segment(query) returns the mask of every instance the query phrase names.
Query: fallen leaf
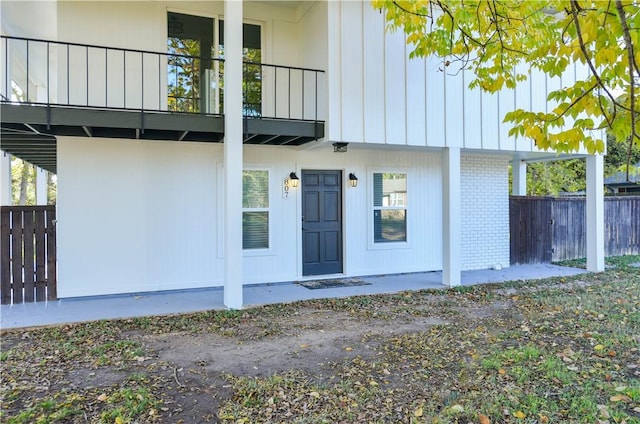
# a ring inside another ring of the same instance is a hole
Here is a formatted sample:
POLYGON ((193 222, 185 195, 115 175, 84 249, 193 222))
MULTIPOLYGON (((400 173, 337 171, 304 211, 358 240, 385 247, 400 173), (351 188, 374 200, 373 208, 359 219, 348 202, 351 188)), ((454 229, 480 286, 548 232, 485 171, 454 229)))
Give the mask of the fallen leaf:
POLYGON ((502 368, 498 370, 498 373, 502 375, 506 374, 506 370, 502 368))
POLYGON ((351 351, 354 349, 351 347, 346 347, 345 350, 347 351, 351 351))
POLYGON ((97 400, 101 402, 103 402, 107 400, 108 398, 108 396, 104 393, 103 393, 97 397, 97 400))
POLYGON ((490 420, 487 416, 480 413, 478 416, 479 424, 490 424, 491 421, 490 420))
POLYGON ((124 423, 123 419, 119 416, 115 418, 115 424, 124 424, 124 423))
POLYGON ((604 348, 604 346, 600 344, 599 344, 595 346, 594 345, 594 350, 598 351, 602 351, 604 348))
POLYGON ((320 396, 319 392, 313 391, 309 393, 310 396, 314 398, 319 398, 320 396))
POLYGON ((517 411, 513 413, 513 416, 519 419, 524 419, 526 416, 527 415, 523 412, 521 411, 517 411))
POLYGON ((628 396, 621 394, 619 395, 611 396, 610 399, 611 402, 630 402, 631 400, 628 396))
POLYGON ((418 407, 414 412, 414 416, 417 417, 421 417, 423 414, 423 409, 422 407, 418 407))

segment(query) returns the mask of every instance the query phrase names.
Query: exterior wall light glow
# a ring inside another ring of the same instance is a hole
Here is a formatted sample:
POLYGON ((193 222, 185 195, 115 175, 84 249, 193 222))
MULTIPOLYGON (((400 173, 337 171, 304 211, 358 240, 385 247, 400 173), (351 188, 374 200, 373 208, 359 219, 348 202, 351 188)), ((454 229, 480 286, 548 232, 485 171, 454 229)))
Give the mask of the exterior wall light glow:
POLYGON ((358 182, 358 178, 357 177, 354 173, 350 173, 348 177, 349 179, 349 183, 351 187, 357 187, 358 182))
POLYGON ((289 176, 291 182, 291 186, 294 188, 298 187, 299 183, 299 179, 295 172, 291 172, 289 176))

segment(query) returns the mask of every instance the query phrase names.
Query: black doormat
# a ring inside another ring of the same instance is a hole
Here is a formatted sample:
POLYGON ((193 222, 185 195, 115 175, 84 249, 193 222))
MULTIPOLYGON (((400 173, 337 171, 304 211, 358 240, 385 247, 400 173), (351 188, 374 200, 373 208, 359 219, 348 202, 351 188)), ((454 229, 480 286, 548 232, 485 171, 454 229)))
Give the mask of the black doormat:
POLYGON ((356 286, 371 285, 372 284, 358 278, 350 278, 348 279, 335 279, 317 280, 300 282, 296 283, 311 290, 320 289, 335 288, 356 286))

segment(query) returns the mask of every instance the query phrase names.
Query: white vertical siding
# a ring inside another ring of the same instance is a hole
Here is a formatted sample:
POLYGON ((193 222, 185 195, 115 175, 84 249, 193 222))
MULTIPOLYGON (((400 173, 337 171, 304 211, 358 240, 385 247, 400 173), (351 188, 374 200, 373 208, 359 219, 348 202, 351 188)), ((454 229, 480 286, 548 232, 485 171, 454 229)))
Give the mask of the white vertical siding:
MULTIPOLYGON (((222 170, 222 148, 221 144, 165 142, 60 137, 58 154, 59 286, 60 297, 67 297, 217 286, 222 284, 223 249, 222 170)), ((268 146, 244 146, 244 168, 267 169, 270 173, 270 246, 268 250, 244 251, 244 283, 291 281, 301 278, 301 201, 299 189, 293 189, 286 200, 282 195, 282 181, 292 171, 299 172, 306 169, 335 169, 343 171, 344 229, 344 274, 357 275, 435 270, 441 269, 442 217, 441 156, 438 152, 400 151, 353 149, 343 154, 336 154, 329 148, 306 151, 268 146), (406 172, 408 179, 407 243, 400 246, 373 245, 373 229, 368 221, 372 212, 371 172, 394 172, 406 172), (351 188, 345 179, 351 171, 359 177, 359 187, 351 188)))
POLYGON ((210 286, 220 282, 221 268, 215 260, 216 214, 215 190, 216 182, 214 157, 220 146, 210 144, 164 143, 106 139, 87 139, 59 137, 58 142, 58 208, 59 296, 63 297, 210 286))
POLYGON ((463 81, 462 71, 449 67, 445 67, 445 116, 446 142, 448 147, 463 147, 464 137, 464 107, 466 86, 463 86, 464 80, 463 81))
MULTIPOLYGON (((385 61, 383 65, 385 70, 385 85, 384 83, 385 98, 386 143, 390 144, 407 144, 406 139, 406 82, 405 68, 406 64, 405 47, 405 38, 404 33, 399 31, 394 33, 389 33, 385 38, 385 61)), ((367 87, 367 89, 374 89, 374 87, 367 87)))
MULTIPOLYGON (((471 149, 482 149, 482 137, 478 137, 478 133, 481 133, 483 121, 482 112, 482 94, 480 90, 471 90, 465 89, 464 106, 464 115, 462 124, 464 127, 465 140, 464 138, 464 146, 471 149)), ((464 87, 466 88, 473 78, 473 73, 469 71, 463 71, 464 87)))
POLYGON ((417 146, 426 146, 426 125, 425 121, 426 113, 426 103, 424 99, 426 87, 425 66, 423 61, 411 60, 407 61, 406 75, 407 87, 406 106, 407 144, 417 146))
POLYGON ((342 121, 343 117, 342 106, 342 97, 341 92, 342 88, 341 75, 341 52, 342 48, 341 43, 342 23, 340 3, 330 1, 328 4, 328 41, 327 50, 328 54, 327 81, 329 93, 328 98, 327 122, 325 132, 328 139, 333 140, 342 140, 342 121))
MULTIPOLYGON (((364 127, 363 142, 432 147, 455 147, 501 151, 532 151, 537 149, 530 142, 518 140, 508 135, 511 125, 503 122, 505 114, 522 105, 529 104, 537 111, 546 108, 546 96, 552 87, 559 87, 560 79, 550 82, 549 90, 544 75, 533 73, 532 81, 523 83, 517 90, 506 89, 496 94, 481 93, 479 89, 470 90, 468 86, 472 74, 459 72, 454 62, 446 66, 440 58, 409 59, 410 46, 406 46, 406 37, 402 31, 386 32, 383 16, 368 3, 344 1, 330 3, 329 18, 329 50, 329 72, 340 72, 329 85, 330 108, 339 102, 342 109, 330 109, 330 141, 356 142, 364 127), (357 48, 362 48, 363 67, 358 62, 361 56, 357 48), (336 125, 340 125, 340 130, 334 130, 336 125), (355 81, 363 83, 354 86, 355 81)), ((567 73, 572 75, 575 71, 571 68, 567 73)))
MULTIPOLYGON (((349 119, 342 119, 342 140, 349 142, 362 142, 364 135, 363 89, 363 38, 346 39, 343 37, 350 37, 351 32, 341 31, 341 38, 341 78, 342 110, 343 116, 349 119)), ((345 3, 341 11, 343 21, 346 17, 350 30, 354 33, 361 34, 363 29, 362 20, 362 8, 369 6, 359 1, 345 3), (355 19, 349 19, 349 16, 355 16, 355 19)))
POLYGON ((385 120, 380 118, 385 116, 385 80, 384 67, 379 65, 384 62, 385 48, 384 17, 372 8, 365 5, 363 13, 364 17, 363 29, 364 45, 364 101, 362 105, 364 112, 364 143, 384 143, 386 138, 385 120))
MULTIPOLYGON (((525 82, 517 85, 515 91, 515 108, 518 109, 530 110, 532 97, 532 84, 530 79, 525 82)), ((516 137, 516 150, 523 151, 531 151, 533 143, 531 139, 523 137, 516 137)), ((530 68, 525 65, 521 65, 516 69, 516 73, 527 74, 530 68)))
POLYGON ((426 100, 426 142, 428 146, 437 146, 435 147, 445 146, 446 142, 445 117, 445 104, 446 98, 444 89, 445 87, 445 77, 441 67, 441 60, 434 58, 426 58, 426 77, 427 77, 425 94, 426 100))

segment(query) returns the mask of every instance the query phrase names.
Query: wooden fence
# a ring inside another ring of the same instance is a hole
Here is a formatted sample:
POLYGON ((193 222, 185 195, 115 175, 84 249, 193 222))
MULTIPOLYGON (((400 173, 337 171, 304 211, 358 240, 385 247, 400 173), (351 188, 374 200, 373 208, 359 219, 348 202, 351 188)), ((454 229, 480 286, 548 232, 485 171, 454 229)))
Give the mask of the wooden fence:
POLYGON ((5 304, 52 300, 57 299, 56 280, 56 253, 55 206, 20 206, 16 207, 2 206, 0 210, 0 303, 5 304))
MULTIPOLYGON (((512 264, 543 263, 586 257, 586 198, 563 198, 512 196, 510 201, 510 247, 512 264)), ((607 196, 604 200, 604 225, 605 255, 612 256, 631 254, 640 254, 640 196, 607 196)))

